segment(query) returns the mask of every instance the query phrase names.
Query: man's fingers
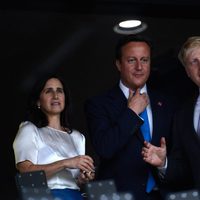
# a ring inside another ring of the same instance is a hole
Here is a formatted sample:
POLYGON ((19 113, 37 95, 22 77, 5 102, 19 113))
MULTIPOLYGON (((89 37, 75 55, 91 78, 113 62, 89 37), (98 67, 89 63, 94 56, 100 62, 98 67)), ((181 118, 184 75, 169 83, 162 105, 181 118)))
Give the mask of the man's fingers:
POLYGON ((133 91, 129 89, 129 95, 128 99, 132 98, 133 94, 133 91))
POLYGON ((135 95, 140 95, 140 88, 137 88, 135 92, 135 95))
POLYGON ((162 137, 161 140, 161 148, 166 148, 166 141, 164 137, 162 137))

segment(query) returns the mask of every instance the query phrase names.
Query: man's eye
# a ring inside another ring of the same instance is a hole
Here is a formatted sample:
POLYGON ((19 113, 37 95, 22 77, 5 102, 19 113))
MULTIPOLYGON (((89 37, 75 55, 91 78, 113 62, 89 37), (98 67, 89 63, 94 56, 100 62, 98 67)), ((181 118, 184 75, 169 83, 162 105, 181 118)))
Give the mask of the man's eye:
POLYGON ((197 59, 192 60, 191 63, 190 61, 191 65, 195 65, 199 63, 197 59))
POLYGON ((146 64, 149 63, 149 58, 142 58, 141 61, 142 64, 146 64))
POLYGON ((132 58, 127 60, 129 61, 128 62, 129 64, 137 62, 136 61, 136 59, 132 58))

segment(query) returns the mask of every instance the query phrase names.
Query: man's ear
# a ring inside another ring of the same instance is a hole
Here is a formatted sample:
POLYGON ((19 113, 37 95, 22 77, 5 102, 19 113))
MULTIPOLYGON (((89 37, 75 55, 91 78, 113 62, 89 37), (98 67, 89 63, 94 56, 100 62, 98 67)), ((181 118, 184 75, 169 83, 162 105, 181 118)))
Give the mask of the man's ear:
POLYGON ((119 72, 121 71, 121 64, 119 60, 116 60, 115 63, 119 72))
POLYGON ((190 78, 190 72, 186 66, 185 69, 185 70, 188 77, 190 78))

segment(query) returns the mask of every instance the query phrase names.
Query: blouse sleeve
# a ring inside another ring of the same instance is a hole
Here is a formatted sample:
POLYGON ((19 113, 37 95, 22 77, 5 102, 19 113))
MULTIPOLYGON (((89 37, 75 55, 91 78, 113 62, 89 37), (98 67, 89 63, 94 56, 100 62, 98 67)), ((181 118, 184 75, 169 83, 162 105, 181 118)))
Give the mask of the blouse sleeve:
POLYGON ((22 122, 19 127, 18 131, 13 143, 13 146, 15 158, 15 162, 16 164, 23 161, 28 160, 35 164, 37 163, 37 159, 38 151, 36 139, 37 133, 37 129, 35 125, 30 122, 22 122))
POLYGON ((86 146, 85 136, 83 134, 76 130, 73 130, 72 134, 71 134, 75 147, 77 150, 79 155, 85 155, 85 148, 86 150, 85 144, 86 146))

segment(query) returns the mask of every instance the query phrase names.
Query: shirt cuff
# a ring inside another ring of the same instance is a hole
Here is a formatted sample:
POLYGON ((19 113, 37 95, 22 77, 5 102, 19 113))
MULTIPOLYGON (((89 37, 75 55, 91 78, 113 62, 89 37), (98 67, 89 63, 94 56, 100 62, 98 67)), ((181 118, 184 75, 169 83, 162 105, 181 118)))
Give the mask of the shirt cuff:
POLYGON ((166 171, 168 163, 168 160, 166 156, 165 165, 162 167, 158 167, 159 173, 159 175, 162 177, 160 178, 164 178, 166 171))

